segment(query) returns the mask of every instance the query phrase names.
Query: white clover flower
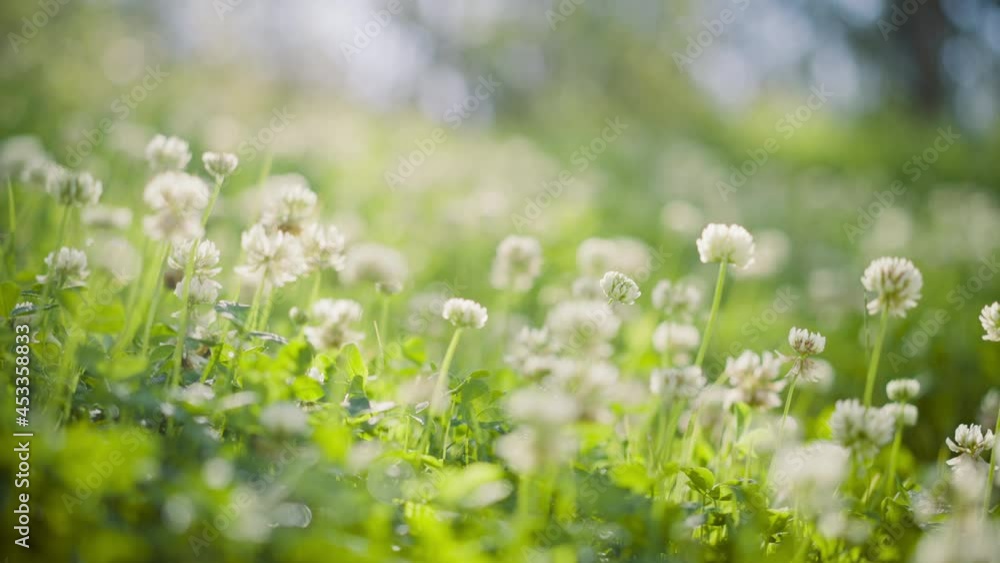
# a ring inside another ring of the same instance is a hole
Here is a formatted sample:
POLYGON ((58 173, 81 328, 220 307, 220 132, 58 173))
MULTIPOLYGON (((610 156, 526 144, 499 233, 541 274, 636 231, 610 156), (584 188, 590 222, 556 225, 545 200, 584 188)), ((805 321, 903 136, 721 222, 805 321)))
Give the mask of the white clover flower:
POLYGON ((311 345, 318 350, 338 349, 348 343, 359 342, 364 338, 364 334, 354 330, 354 325, 361 320, 363 313, 362 306, 353 300, 339 299, 320 299, 311 306, 309 317, 309 321, 304 330, 304 334, 311 345))
POLYGON ((535 280, 541 272, 542 262, 542 248, 538 240, 532 237, 511 235, 502 240, 498 247, 492 266, 490 280, 493 287, 500 290, 510 290, 518 292, 524 292, 530 290, 535 280))
POLYGON ((202 179, 180 172, 170 171, 159 174, 150 180, 144 191, 144 200, 155 213, 144 218, 144 228, 148 235, 155 240, 166 240, 176 243, 201 237, 204 232, 201 222, 201 212, 208 204, 210 196, 209 188, 202 179))
POLYGON ((689 367, 662 369, 653 371, 650 378, 650 391, 668 400, 683 399, 694 399, 706 384, 706 379, 702 373, 701 368, 696 366, 687 366, 689 367))
MULTIPOLYGON (((222 285, 214 279, 203 277, 192 277, 189 287, 189 301, 193 303, 208 304, 213 304, 217 302, 222 285)), ((179 299, 183 299, 185 281, 183 277, 177 284, 174 289, 174 293, 179 299)))
POLYGON ((610 302, 616 302, 628 305, 634 304, 635 300, 642 295, 635 281, 624 274, 616 271, 610 271, 605 273, 600 282, 601 287, 610 302))
POLYGON ((970 461, 981 461, 980 456, 994 447, 995 439, 992 430, 988 430, 984 433, 982 427, 976 424, 960 424, 955 431, 954 440, 947 438, 946 445, 951 451, 960 455, 947 461, 948 465, 955 466, 970 461))
POLYGON ((0 142, 0 178, 16 180, 26 168, 37 162, 50 162, 50 157, 37 137, 28 135, 20 135, 7 138, 0 142))
POLYGON ((247 263, 236 268, 236 272, 245 277, 277 287, 281 287, 296 280, 304 273, 305 263, 300 245, 296 238, 281 231, 268 234, 263 225, 257 224, 242 234, 242 246, 247 263))
POLYGON ((217 181, 221 181, 233 173, 239 164, 238 158, 235 154, 223 152, 205 152, 202 156, 202 160, 205 170, 214 177, 217 181))
POLYGON ((56 288, 60 289, 84 286, 89 275, 87 259, 86 255, 83 251, 67 247, 62 247, 58 251, 54 251, 47 256, 44 261, 47 266, 47 274, 37 276, 37 281, 43 284, 54 284, 56 288))
POLYGON ((352 285, 360 283, 373 283, 378 291, 388 294, 399 293, 407 276, 407 266, 403 255, 394 249, 376 243, 363 243, 349 248, 346 255, 341 277, 345 284, 352 285))
POLYGON ((867 303, 868 314, 874 315, 886 310, 893 316, 905 317, 906 311, 916 306, 921 296, 923 281, 921 273, 909 259, 891 257, 883 257, 873 261, 865 271, 861 281, 866 291, 875 294, 875 298, 867 303))
POLYGON ((1000 342, 1000 302, 995 302, 990 305, 984 306, 980 314, 979 319, 985 332, 983 340, 996 342, 1000 342))
POLYGON ((906 403, 911 401, 919 395, 920 391, 920 385, 918 381, 914 379, 898 379, 887 382, 886 390, 889 400, 893 401, 906 403))
POLYGON ((298 236, 309 272, 326 269, 331 269, 338 271, 343 269, 345 262, 345 237, 336 226, 313 223, 306 226, 298 236))
POLYGON ((549 311, 545 324, 563 353, 595 357, 609 357, 612 351, 610 342, 618 332, 621 322, 606 302, 590 300, 572 300, 559 303, 549 311))
POLYGON ((656 327, 652 336, 652 343, 654 348, 658 353, 663 354, 668 352, 683 352, 693 350, 699 345, 700 339, 700 335, 698 330, 695 326, 687 324, 681 324, 670 322, 663 322, 656 327))
POLYGON ((543 328, 537 329, 529 327, 523 327, 515 338, 508 353, 505 357, 505 362, 525 376, 531 378, 539 377, 550 372, 556 359, 558 347, 553 341, 547 329, 543 328))
POLYGON ((998 413, 1000 410, 1000 389, 992 388, 984 395, 981 401, 979 409, 978 421, 983 428, 993 428, 996 426, 998 413))
POLYGON ((56 183, 62 181, 65 176, 71 173, 68 169, 47 158, 32 161, 25 163, 19 175, 21 181, 28 185, 43 189, 50 195, 58 191, 58 187, 56 183))
POLYGON ((802 356, 809 356, 819 354, 825 350, 826 338, 816 331, 812 333, 805 329, 801 329, 794 327, 789 332, 788 340, 789 344, 795 352, 802 356))
POLYGON ((496 454, 516 472, 522 474, 530 474, 543 467, 557 467, 571 459, 578 449, 577 438, 569 429, 559 428, 544 430, 535 426, 521 426, 513 431, 498 438, 494 447, 496 454))
POLYGON ((149 143, 145 150, 145 155, 151 169, 158 172, 169 170, 183 170, 189 162, 192 156, 187 142, 177 137, 167 137, 163 135, 156 135, 149 143))
POLYGON ((308 430, 308 415, 296 404, 289 402, 279 402, 266 406, 261 410, 260 419, 261 424, 273 432, 281 434, 302 434, 308 430))
POLYGON ((171 253, 168 257, 168 265, 171 269, 184 272, 191 253, 192 245, 196 244, 194 253, 192 274, 196 277, 215 277, 223 270, 219 267, 220 253, 217 247, 212 241, 205 239, 196 242, 191 240, 180 243, 174 245, 171 253))
POLYGON ((692 319, 700 304, 702 296, 701 292, 696 286, 682 281, 674 282, 667 280, 662 280, 657 283, 652 291, 652 301, 655 308, 662 312, 667 318, 687 321, 692 319))
POLYGON ((736 358, 727 358, 724 374, 733 387, 734 392, 733 399, 753 407, 766 410, 781 405, 780 393, 786 385, 786 380, 780 378, 780 372, 783 360, 781 356, 765 351, 760 356, 751 351, 745 351, 736 358))
MULTIPOLYGON (((188 337, 198 340, 210 340, 217 336, 220 331, 216 324, 218 316, 214 309, 210 308, 202 311, 195 309, 191 309, 187 329, 188 337)), ((179 318, 183 312, 178 311, 171 315, 175 318, 179 318)))
POLYGON ((918 418, 918 410, 915 405, 902 403, 890 403, 883 406, 882 408, 892 419, 897 424, 903 426, 915 426, 918 418))
POLYGON ((458 328, 471 328, 480 329, 484 327, 488 318, 487 309, 475 301, 460 298, 452 298, 447 300, 443 306, 442 317, 454 326, 458 328))
POLYGON ((742 269, 753 263, 755 247, 753 238, 743 226, 718 224, 713 223, 706 226, 696 243, 702 263, 720 262, 731 263, 737 268, 742 269))
POLYGON ((892 412, 877 408, 867 408, 855 399, 837 401, 834 412, 831 417, 829 423, 833 438, 842 445, 850 449, 860 456, 868 457, 873 456, 886 444, 892 439, 896 420, 892 412))
POLYGON ((317 209, 317 195, 309 187, 304 178, 297 175, 273 176, 266 186, 268 193, 268 203, 264 210, 260 222, 267 227, 296 234, 315 216, 317 209))
POLYGON ((84 224, 90 227, 103 229, 122 230, 126 229, 131 225, 133 217, 132 210, 126 207, 116 207, 101 205, 95 205, 84 208, 81 212, 81 219, 84 224))
POLYGON ((576 420, 580 413, 580 406, 576 398, 557 389, 547 390, 534 387, 527 387, 512 392, 507 398, 504 404, 507 412, 512 420, 519 423, 548 428, 568 424, 576 420))
POLYGON ((606 299, 599 279, 583 276, 574 280, 572 284, 570 293, 574 298, 584 300, 599 300, 606 299))
POLYGON ((46 190, 62 205, 80 207, 97 203, 103 191, 102 183, 87 172, 78 173, 63 169, 61 173, 54 174, 47 179, 46 190))
POLYGON ((100 244, 95 245, 90 251, 89 260, 96 266, 110 272, 115 279, 123 283, 127 283, 137 278, 141 270, 142 258, 138 250, 124 237, 117 236, 106 239, 100 239, 100 244))

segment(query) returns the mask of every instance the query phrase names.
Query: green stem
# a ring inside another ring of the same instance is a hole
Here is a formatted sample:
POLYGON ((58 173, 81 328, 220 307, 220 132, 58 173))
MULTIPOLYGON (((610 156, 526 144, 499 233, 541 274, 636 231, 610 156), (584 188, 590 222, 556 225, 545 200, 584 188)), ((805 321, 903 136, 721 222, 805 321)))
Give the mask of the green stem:
POLYGON ((146 358, 148 350, 151 331, 156 315, 162 293, 163 279, 163 275, 167 258, 170 248, 170 243, 164 243, 158 262, 158 265, 155 276, 152 281, 152 295, 150 299, 142 339, 141 356, 146 358))
POLYGON ((786 399, 782 416, 779 428, 779 435, 778 446, 782 445, 785 425, 792 401, 794 392, 798 379, 798 373, 796 372, 792 379, 786 399))
POLYGON ((701 367, 703 363, 709 345, 721 302, 726 275, 727 266, 727 262, 720 262, 719 271, 711 310, 707 325, 705 329, 701 345, 696 358, 695 366, 701 367))
POLYGON ((901 417, 897 420, 896 429, 891 451, 888 471, 885 490, 885 496, 889 498, 892 494, 892 489, 895 479, 897 464, 897 459, 901 445, 903 426, 901 417))
POLYGON ((984 515, 988 514, 990 506, 992 490, 993 490, 995 469, 997 464, 997 455, 998 443, 1000 443, 1000 409, 998 409, 996 425, 995 423, 994 438, 995 442, 992 449, 990 459, 986 487, 984 494, 984 515))
POLYGON ((870 407, 871 403, 878 366, 882 348, 886 336, 888 323, 888 308, 883 308, 881 317, 879 333, 876 340, 868 370, 864 398, 864 404, 866 408, 870 407))
POLYGON ((441 403, 445 401, 448 385, 448 374, 451 362, 457 349, 458 343, 462 332, 462 328, 456 328, 453 335, 441 365, 434 389, 434 393, 431 400, 430 409, 430 413, 436 415, 444 414, 444 405, 441 403))
POLYGON ((266 270, 261 276, 256 288, 248 315, 247 319, 246 328, 248 332, 253 331, 255 328, 256 319, 266 284, 266 270))
MULTIPOLYGON (((50 297, 55 286, 54 280, 47 280, 43 292, 42 298, 39 304, 43 311, 42 316, 42 330, 44 331, 48 324, 50 317, 50 311, 46 308, 50 297)), ((62 247, 66 229, 70 216, 70 206, 63 206, 63 213, 57 233, 55 252, 58 252, 62 247)), ((55 280, 60 283, 60 280, 55 280)))
POLYGON ((172 388, 177 386, 179 382, 182 368, 190 310, 190 294, 191 280, 193 276, 194 264, 200 240, 196 239, 192 241, 185 266, 182 290, 182 306, 178 329, 177 344, 174 351, 174 362, 172 374, 168 382, 168 387, 172 388))

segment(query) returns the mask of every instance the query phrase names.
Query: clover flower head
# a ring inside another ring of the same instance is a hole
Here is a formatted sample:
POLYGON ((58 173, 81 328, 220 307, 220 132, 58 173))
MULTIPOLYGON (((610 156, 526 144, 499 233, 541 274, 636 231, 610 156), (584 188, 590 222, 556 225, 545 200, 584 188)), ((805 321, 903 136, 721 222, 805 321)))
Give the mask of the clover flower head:
POLYGON ((133 215, 132 210, 126 207, 117 207, 102 205, 95 205, 84 208, 81 212, 81 219, 84 224, 90 227, 94 228, 114 230, 123 230, 128 228, 132 223, 133 215))
POLYGON ((705 385, 706 380, 700 367, 694 366, 660 369, 653 371, 650 378, 650 391, 668 400, 685 399, 694 399, 705 385))
POLYGON ((263 225, 257 224, 243 233, 241 241, 246 260, 245 264, 236 268, 237 273, 248 278, 277 287, 281 287, 296 280, 304 273, 305 263, 300 244, 296 238, 279 230, 269 234, 263 225))
POLYGON ((979 413, 977 418, 980 424, 984 428, 995 428, 997 421, 998 411, 1000 411, 1000 389, 992 388, 984 395, 980 403, 979 409, 979 413))
POLYGON ((878 408, 868 408, 855 399, 837 401, 834 412, 831 417, 829 423, 834 440, 858 454, 865 457, 873 456, 886 444, 892 439, 896 419, 893 412, 878 408))
POLYGON ((589 238, 581 243, 577 251, 577 264, 580 271, 584 276, 597 277, 608 271, 619 271, 631 276, 638 276, 642 273, 651 271, 651 257, 648 247, 640 241, 632 238, 621 237, 612 239, 596 238, 589 238))
POLYGON ((61 205, 80 207, 97 203, 103 191, 103 184, 87 172, 78 173, 60 168, 61 172, 55 173, 48 177, 46 189, 61 205))
POLYGON ((891 417, 895 424, 903 426, 915 426, 918 418, 918 410, 915 405, 902 403, 888 403, 881 408, 891 417))
POLYGON ((983 340, 996 342, 1000 342, 1000 302, 995 302, 984 307, 980 314, 979 319, 985 332, 983 340))
POLYGON ((777 502, 795 501, 799 505, 799 509, 813 515, 825 512, 835 498, 829 492, 838 488, 849 474, 850 451, 842 446, 828 441, 817 441, 799 446, 779 450, 774 457, 769 475, 775 486, 777 502))
POLYGON ((343 269, 345 261, 345 256, 344 252, 346 241, 345 237, 336 226, 311 223, 304 228, 298 236, 309 271, 328 269, 339 271, 343 269))
POLYGON ((622 322, 606 302, 595 300, 570 300, 561 302, 551 309, 547 315, 545 324, 563 353, 571 355, 580 355, 590 357, 608 357, 612 351, 609 342, 618 332, 622 322))
POLYGON ((214 177, 218 182, 224 179, 233 173, 239 164, 238 158, 235 154, 223 152, 205 152, 202 156, 202 160, 205 170, 214 177))
POLYGON ((629 305, 634 304, 636 299, 640 297, 641 293, 636 282, 623 273, 615 271, 609 271, 605 273, 600 282, 601 287, 610 302, 615 302, 629 305))
POLYGON ((819 354, 825 350, 826 338, 817 332, 810 332, 806 329, 802 329, 794 327, 789 332, 788 340, 789 344, 798 355, 803 356, 809 356, 819 354))
POLYGON ((50 158, 39 139, 30 135, 20 135, 7 138, 0 142, 0 179, 17 179, 33 164, 41 162, 50 162, 50 158))
POLYGON ((652 337, 652 343, 654 348, 658 353, 663 354, 669 352, 683 352, 695 349, 698 345, 700 341, 700 335, 698 330, 694 325, 676 323, 667 321, 658 325, 654 331, 652 337))
MULTIPOLYGON (((189 302, 196 304, 213 304, 217 301, 222 285, 217 281, 208 277, 204 277, 192 276, 189 286, 189 302)), ((178 298, 183 299, 185 280, 183 279, 174 287, 174 293, 178 298)))
POLYGON ((532 378, 539 377, 551 372, 557 359, 558 347, 552 338, 548 329, 542 328, 523 327, 516 336, 508 352, 505 356, 505 362, 527 377, 532 378))
POLYGON ((733 264, 735 268, 742 269, 753 263, 755 247, 753 238, 745 228, 739 225, 713 224, 706 226, 697 242, 701 262, 706 263, 716 262, 733 264))
POLYGON ((558 389, 544 390, 539 388, 530 387, 517 390, 510 394, 504 405, 505 409, 512 420, 518 423, 539 426, 544 428, 567 424, 576 420, 580 412, 580 406, 576 398, 558 389))
POLYGON ((265 186, 267 193, 268 203, 261 217, 261 223, 270 228, 288 232, 298 234, 305 224, 309 223, 317 210, 317 195, 309 187, 305 178, 296 174, 285 175, 272 177, 265 186))
POLYGON ((498 247, 491 269, 490 280, 493 287, 497 289, 524 292, 530 289, 541 272, 542 262, 542 248, 538 240, 532 237, 511 235, 502 240, 498 247))
POLYGON ((260 421, 263 426, 276 433, 288 435, 305 433, 308 429, 308 416, 297 404, 290 402, 279 402, 268 405, 261 410, 260 421))
POLYGON ((904 317, 909 309, 914 308, 921 297, 921 291, 923 284, 922 275, 909 259, 894 257, 883 257, 873 261, 864 272, 861 281, 866 291, 875 294, 875 298, 867 303, 867 309, 870 315, 880 314, 884 309, 893 316, 904 317))
POLYGON ((663 313, 667 318, 687 321, 692 319, 700 304, 702 296, 701 291, 694 285, 683 281, 673 282, 669 280, 661 280, 654 287, 652 291, 652 300, 654 307, 663 313))
POLYGON ((460 298, 451 298, 443 304, 442 317, 457 328, 471 328, 480 329, 484 327, 488 318, 487 309, 480 304, 471 300, 460 298))
POLYGON ((159 174, 150 180, 144 191, 144 201, 155 213, 144 218, 144 228, 147 234, 155 240, 166 240, 176 243, 200 237, 204 234, 200 213, 208 204, 210 193, 208 187, 202 179, 182 172, 168 171, 159 174))
POLYGON ((187 166, 192 156, 187 142, 177 137, 157 134, 148 144, 145 150, 145 155, 150 168, 155 171, 182 170, 187 166))
POLYGON ((353 327, 361 320, 363 313, 362 306, 353 300, 339 299, 320 299, 312 305, 308 318, 308 323, 304 329, 304 334, 311 345, 318 350, 338 349, 348 343, 361 341, 364 337, 363 333, 356 331, 353 327))
POLYGON ((407 266, 405 258, 396 250, 386 246, 374 243, 363 243, 350 247, 347 251, 341 277, 345 284, 352 285, 360 283, 373 283, 378 291, 387 294, 395 294, 402 290, 403 284, 407 276, 407 266))
POLYGON ((195 277, 215 277, 222 271, 219 266, 220 258, 220 252, 216 245, 210 240, 204 239, 199 241, 190 240, 175 244, 168 258, 168 265, 171 269, 184 272, 193 247, 194 251, 192 272, 195 277))
POLYGON ((47 267, 47 274, 37 276, 37 281, 43 284, 53 283, 58 289, 70 288, 84 286, 89 275, 87 256, 83 251, 67 247, 63 247, 51 253, 44 260, 47 267))
POLYGON ((787 382, 779 377, 784 358, 779 355, 766 351, 759 355, 747 349, 739 357, 727 359, 724 373, 733 387, 733 396, 734 400, 762 410, 773 408, 781 404, 780 394, 787 382))
POLYGON ((947 463, 953 467, 969 460, 978 461, 983 453, 993 448, 995 444, 995 438, 991 429, 984 432, 982 427, 977 424, 961 424, 955 429, 954 440, 950 438, 945 439, 948 448, 960 456, 950 459, 947 463))
POLYGON ((920 392, 920 383, 914 379, 896 379, 888 382, 886 386, 887 397, 892 401, 906 403, 910 402, 918 396, 920 392))

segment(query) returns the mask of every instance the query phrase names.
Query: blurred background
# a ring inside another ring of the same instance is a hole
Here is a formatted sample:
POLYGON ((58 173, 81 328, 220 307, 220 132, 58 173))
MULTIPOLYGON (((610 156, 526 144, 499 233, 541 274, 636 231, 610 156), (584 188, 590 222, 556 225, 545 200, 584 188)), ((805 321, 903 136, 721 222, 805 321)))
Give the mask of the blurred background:
MULTIPOLYGON (((568 0, 537 2, 522 0, 324 1, 175 0, 145 1, 29 0, 0 7, 4 44, 0 74, 0 138, 34 135, 59 162, 91 170, 105 181, 105 203, 139 205, 145 178, 142 150, 156 132, 185 137, 195 149, 236 151, 242 161, 238 176, 218 207, 223 218, 210 234, 235 262, 239 239, 259 200, 252 188, 263 173, 302 173, 320 194, 324 215, 357 240, 372 240, 401 248, 414 272, 409 297, 441 280, 488 303, 488 268, 496 242, 511 232, 539 236, 546 248, 545 286, 568 286, 575 276, 577 246, 588 237, 628 237, 642 243, 656 266, 642 286, 647 293, 658 278, 695 277, 710 291, 715 270, 698 264, 693 240, 707 222, 740 222, 758 237, 758 264, 730 287, 715 350, 715 365, 742 348, 777 349, 791 325, 808 326, 829 335, 828 354, 837 374, 829 393, 836 397, 858 395, 863 381, 870 324, 862 313, 861 271, 880 255, 907 255, 923 271, 926 285, 920 309, 892 326, 882 378, 918 376, 925 387, 919 430, 907 438, 918 455, 932 460, 957 422, 971 422, 988 387, 1000 385, 1000 352, 979 345, 978 309, 1000 297, 997 274, 1000 87, 1000 3, 975 0, 839 0, 821 3, 790 0, 731 0, 695 2, 568 0)), ((558 292, 538 288, 524 303, 526 321, 539 320, 558 292)))

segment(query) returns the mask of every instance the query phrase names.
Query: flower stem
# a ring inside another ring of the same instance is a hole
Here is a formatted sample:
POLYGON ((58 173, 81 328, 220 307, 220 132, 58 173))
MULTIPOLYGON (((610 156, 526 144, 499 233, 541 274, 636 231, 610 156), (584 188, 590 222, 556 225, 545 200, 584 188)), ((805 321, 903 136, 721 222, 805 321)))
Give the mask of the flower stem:
POLYGON ((894 483, 897 466, 897 459, 901 445, 903 426, 901 417, 897 420, 896 429, 891 451, 885 491, 885 496, 888 497, 892 494, 892 488, 894 483))
POLYGON ((787 397, 785 403, 782 417, 779 428, 779 438, 778 443, 779 447, 783 441, 783 437, 785 425, 792 401, 794 392, 798 379, 798 372, 792 378, 787 397))
POLYGON ((185 267, 182 290, 182 306, 177 335, 177 344, 174 351, 174 363, 172 373, 167 385, 172 388, 178 385, 182 368, 190 310, 190 291, 195 259, 198 248, 199 240, 195 239, 191 244, 185 267))
POLYGON ((462 328, 456 328, 441 364, 439 372, 434 389, 434 393, 431 400, 430 409, 431 414, 443 415, 444 407, 443 403, 447 390, 448 374, 451 362, 457 349, 458 343, 462 332, 462 328))
POLYGON ((152 326, 155 319, 162 292, 163 280, 163 274, 167 257, 170 247, 169 243, 164 243, 158 261, 158 266, 154 277, 152 281, 152 296, 147 300, 149 302, 142 340, 141 356, 146 357, 148 352, 149 342, 152 326))
POLYGON ((720 306, 726 276, 727 262, 721 262, 712 305, 707 325, 705 329, 701 345, 696 358, 695 366, 700 367, 702 366, 711 338, 714 326, 720 306))
POLYGON ((883 308, 880 323, 880 329, 876 340, 868 370, 864 398, 864 404, 866 408, 870 407, 874 388, 878 365, 888 326, 888 308, 883 308))
POLYGON ((247 317, 246 330, 249 332, 255 329, 256 318, 258 313, 266 284, 265 280, 266 272, 264 272, 255 290, 250 310, 247 317))
POLYGON ((986 487, 984 494, 984 515, 989 513, 991 499, 991 495, 994 484, 995 469, 997 464, 997 452, 1000 433, 1000 409, 998 409, 997 416, 997 420, 994 432, 994 442, 990 458, 986 487))

